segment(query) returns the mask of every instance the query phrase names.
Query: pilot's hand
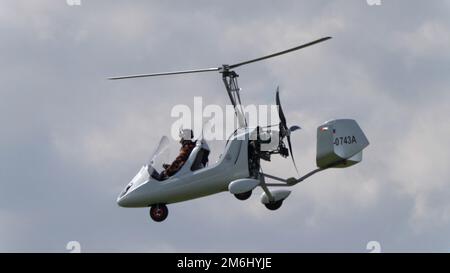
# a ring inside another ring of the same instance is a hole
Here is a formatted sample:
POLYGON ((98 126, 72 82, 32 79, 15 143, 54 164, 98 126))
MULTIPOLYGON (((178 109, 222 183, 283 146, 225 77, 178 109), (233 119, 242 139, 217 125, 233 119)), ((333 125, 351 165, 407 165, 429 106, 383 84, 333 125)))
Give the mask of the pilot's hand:
POLYGON ((170 165, 165 163, 163 165, 164 170, 165 169, 166 169, 170 167, 170 165))

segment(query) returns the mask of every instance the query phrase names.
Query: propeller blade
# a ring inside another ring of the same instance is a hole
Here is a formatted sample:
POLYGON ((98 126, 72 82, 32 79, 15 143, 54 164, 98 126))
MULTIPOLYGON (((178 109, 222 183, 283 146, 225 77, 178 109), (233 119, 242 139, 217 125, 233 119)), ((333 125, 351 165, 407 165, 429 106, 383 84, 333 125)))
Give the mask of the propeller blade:
POLYGON ((295 168, 298 176, 299 176, 299 174, 296 164, 294 157, 293 150, 292 151, 292 146, 291 142, 290 135, 287 135, 287 139, 288 143, 289 151, 290 154, 295 168))
POLYGON ((276 96, 276 103, 278 107, 279 116, 280 120, 280 135, 281 139, 286 136, 288 143, 289 153, 290 153, 297 175, 299 175, 294 156, 291 142, 290 133, 297 130, 301 129, 301 127, 299 126, 292 126, 288 129, 286 119, 282 109, 280 100, 279 95, 279 87, 277 87, 276 96))
POLYGON ((276 105, 278 106, 278 110, 280 122, 284 128, 282 129, 286 130, 288 129, 286 119, 283 112, 280 101, 279 94, 279 87, 277 87, 276 96, 276 105))
POLYGON ((133 75, 121 76, 107 78, 110 80, 128 79, 135 78, 149 77, 158 76, 170 75, 185 74, 194 73, 207 72, 218 71, 222 68, 207 68, 207 69, 187 70, 182 71, 164 72, 160 73, 146 74, 133 75))
POLYGON ((294 51, 311 46, 315 44, 323 42, 332 38, 333 37, 325 37, 320 39, 319 39, 306 44, 305 44, 289 49, 279 52, 262 57, 250 60, 235 64, 229 66, 230 70, 231 69, 244 65, 263 60, 281 55, 294 51))

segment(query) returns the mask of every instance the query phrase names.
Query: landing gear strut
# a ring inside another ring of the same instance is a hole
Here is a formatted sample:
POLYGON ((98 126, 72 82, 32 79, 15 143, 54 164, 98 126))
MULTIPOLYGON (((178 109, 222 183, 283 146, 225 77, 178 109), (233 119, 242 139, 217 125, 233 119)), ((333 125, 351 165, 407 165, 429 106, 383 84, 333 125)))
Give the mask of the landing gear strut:
POLYGON ((152 205, 150 209, 150 216, 152 219, 153 220, 157 222, 161 222, 165 220, 167 218, 168 214, 168 209, 166 205, 162 204, 154 204, 156 205, 152 205))

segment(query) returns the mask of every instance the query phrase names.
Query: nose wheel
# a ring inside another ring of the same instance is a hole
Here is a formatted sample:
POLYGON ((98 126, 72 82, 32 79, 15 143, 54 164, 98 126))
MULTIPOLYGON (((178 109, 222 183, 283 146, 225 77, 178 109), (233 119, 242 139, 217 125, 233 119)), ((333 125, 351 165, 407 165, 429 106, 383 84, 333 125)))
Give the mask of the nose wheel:
POLYGON ((156 222, 161 222, 165 220, 167 218, 168 214, 168 209, 166 205, 162 204, 154 204, 156 205, 152 205, 150 209, 150 217, 156 222))

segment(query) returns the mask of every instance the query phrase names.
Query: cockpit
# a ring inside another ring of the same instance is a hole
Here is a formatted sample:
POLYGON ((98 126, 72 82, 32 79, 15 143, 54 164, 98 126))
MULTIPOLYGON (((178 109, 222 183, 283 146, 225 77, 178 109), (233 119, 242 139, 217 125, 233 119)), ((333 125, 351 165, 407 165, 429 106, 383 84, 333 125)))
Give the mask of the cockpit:
MULTIPOLYGON (((163 136, 158 145, 151 155, 149 162, 140 169, 140 170, 127 186, 121 194, 121 196, 125 195, 131 188, 136 188, 143 184, 152 180, 155 180, 155 182, 168 180, 169 177, 161 180, 159 176, 164 170, 163 164, 171 164, 176 157, 180 149, 180 145, 176 143, 170 143, 168 136, 163 136)), ((203 139, 199 139, 195 141, 195 146, 192 150, 188 158, 177 172, 170 177, 178 177, 188 173, 198 171, 208 166, 210 150, 207 142, 203 139)))
MULTIPOLYGON (((177 154, 183 154, 186 150, 186 146, 181 147, 176 144, 177 148, 171 145, 163 146, 157 149, 157 153, 152 158, 149 165, 152 169, 149 168, 150 176, 155 179, 161 181, 168 179, 170 177, 178 175, 179 176, 190 171, 193 172, 205 168, 208 164, 208 159, 210 151, 209 147, 205 140, 201 139, 192 141, 188 144, 189 156, 180 163, 177 154), (172 169, 171 164, 174 164, 176 171, 168 172, 169 169, 172 169)), ((166 144, 164 136, 160 143, 166 144)))

